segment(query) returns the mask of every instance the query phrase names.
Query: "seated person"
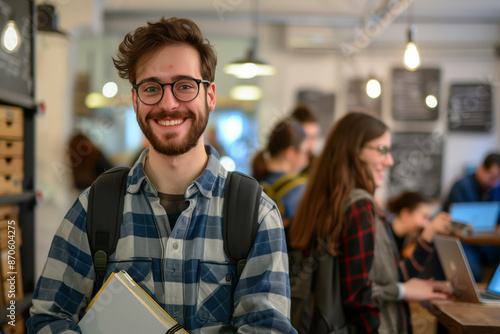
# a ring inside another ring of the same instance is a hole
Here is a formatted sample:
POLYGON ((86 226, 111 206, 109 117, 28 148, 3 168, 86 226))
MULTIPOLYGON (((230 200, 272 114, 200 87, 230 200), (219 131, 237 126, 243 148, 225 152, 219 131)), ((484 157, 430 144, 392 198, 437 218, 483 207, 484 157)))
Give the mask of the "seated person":
MULTIPOLYGON (((463 177, 454 183, 443 205, 443 210, 448 212, 452 203, 459 202, 499 201, 500 201, 500 154, 490 152, 474 173, 463 177)), ((482 281, 483 277, 483 266, 498 266, 500 259, 500 247, 496 246, 480 245, 481 246, 463 245, 463 247, 476 282, 482 281)), ((435 257, 436 266, 434 268, 436 278, 443 279, 444 275, 440 267, 439 260, 435 257)))
POLYGON ((451 231, 451 218, 449 214, 445 212, 439 212, 431 221, 431 214, 432 208, 428 199, 418 192, 406 191, 396 197, 392 198, 388 200, 387 209, 394 215, 387 220, 390 222, 390 230, 394 236, 395 241, 399 252, 404 257, 411 254, 413 247, 404 242, 409 239, 417 239, 417 242, 425 241, 426 243, 431 244, 436 233, 447 234, 451 231))

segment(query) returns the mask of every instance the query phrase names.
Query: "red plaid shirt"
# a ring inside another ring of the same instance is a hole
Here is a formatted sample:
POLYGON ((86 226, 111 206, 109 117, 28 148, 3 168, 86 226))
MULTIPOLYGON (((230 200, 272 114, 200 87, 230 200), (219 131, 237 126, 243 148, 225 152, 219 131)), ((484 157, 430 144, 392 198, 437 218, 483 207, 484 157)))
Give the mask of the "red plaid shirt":
MULTIPOLYGON (((371 281, 367 278, 373 262, 375 237, 375 221, 374 210, 371 200, 363 199, 352 204, 346 211, 344 219, 344 229, 340 241, 341 253, 340 260, 342 300, 347 322, 356 325, 358 333, 376 333, 380 323, 380 310, 372 298, 371 281)), ((400 257, 394 245, 394 255, 395 263, 399 273, 399 280, 403 282, 412 277, 416 277, 424 268, 424 263, 433 250, 432 246, 419 238, 416 248, 411 257, 398 262, 400 257)), ((382 214, 381 219, 385 226, 385 218, 382 214)))

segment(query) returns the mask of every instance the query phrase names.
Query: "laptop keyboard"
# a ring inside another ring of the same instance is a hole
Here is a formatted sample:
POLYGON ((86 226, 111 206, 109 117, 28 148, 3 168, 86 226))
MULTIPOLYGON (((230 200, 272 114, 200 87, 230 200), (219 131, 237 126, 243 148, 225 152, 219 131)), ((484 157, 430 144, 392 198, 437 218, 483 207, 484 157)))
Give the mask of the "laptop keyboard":
POLYGON ((484 292, 480 292, 482 298, 492 300, 500 300, 500 295, 493 293, 488 292, 486 291, 482 291, 484 292))

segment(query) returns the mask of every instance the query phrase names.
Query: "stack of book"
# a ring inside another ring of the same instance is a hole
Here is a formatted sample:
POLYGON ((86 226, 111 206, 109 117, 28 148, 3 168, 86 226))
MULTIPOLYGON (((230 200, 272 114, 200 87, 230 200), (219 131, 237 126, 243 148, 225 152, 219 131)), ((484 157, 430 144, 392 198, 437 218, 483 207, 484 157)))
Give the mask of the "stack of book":
POLYGON ((124 271, 111 274, 110 276, 88 306, 86 313, 79 323, 80 328, 84 334, 134 333, 162 334, 183 333, 188 334, 188 332, 180 325, 164 310, 124 271))

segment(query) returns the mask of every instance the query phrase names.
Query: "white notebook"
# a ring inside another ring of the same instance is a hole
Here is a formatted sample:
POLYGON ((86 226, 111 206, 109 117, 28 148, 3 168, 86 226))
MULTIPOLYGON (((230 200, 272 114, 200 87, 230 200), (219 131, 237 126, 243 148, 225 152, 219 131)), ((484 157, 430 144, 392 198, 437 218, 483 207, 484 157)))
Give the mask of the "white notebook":
POLYGON ((84 334, 103 334, 116 333, 125 334, 129 333, 133 334, 142 333, 154 334, 177 333, 189 334, 173 319, 138 285, 133 280, 124 270, 111 275, 88 306, 86 315, 80 320, 79 325, 84 334))

